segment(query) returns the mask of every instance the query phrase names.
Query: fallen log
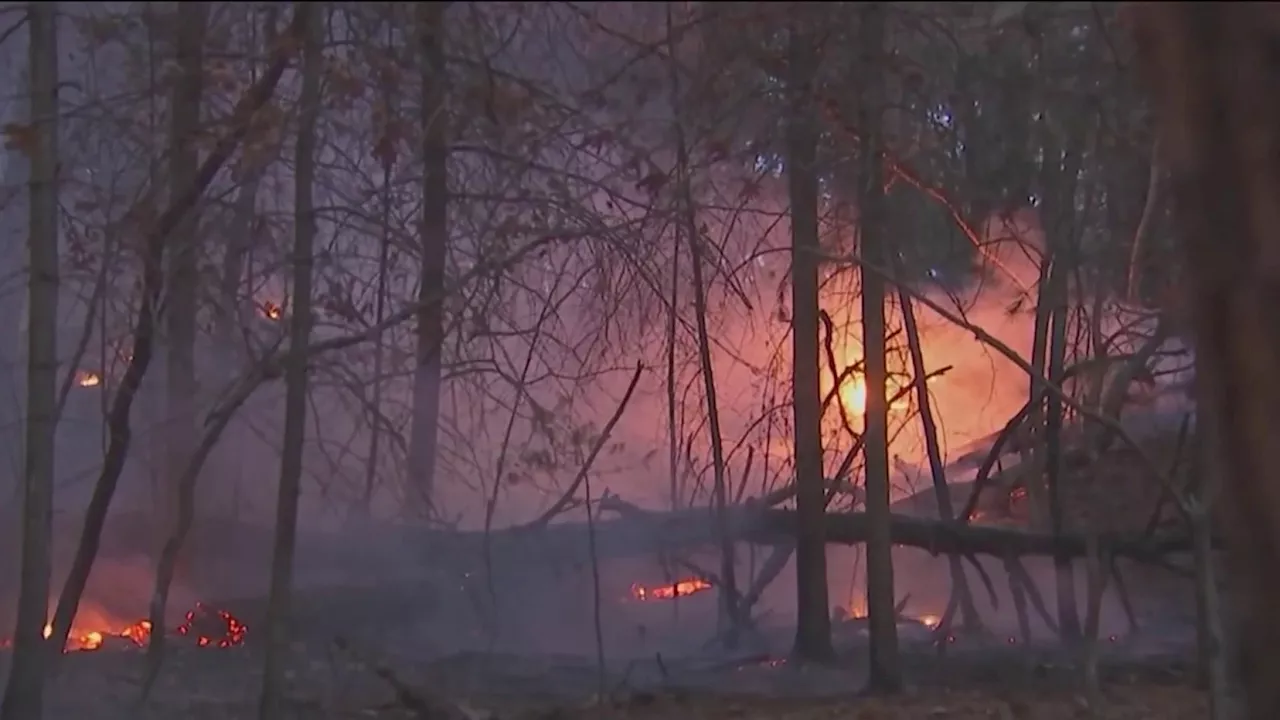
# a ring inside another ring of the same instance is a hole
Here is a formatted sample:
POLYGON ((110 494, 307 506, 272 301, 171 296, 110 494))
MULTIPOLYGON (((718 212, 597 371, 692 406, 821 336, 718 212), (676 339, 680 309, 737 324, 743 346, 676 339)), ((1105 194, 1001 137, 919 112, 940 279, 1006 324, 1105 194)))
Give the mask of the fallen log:
MULTIPOLYGON (((933 554, 984 555, 1003 558, 1064 554, 1069 557, 1085 557, 1086 545, 1084 536, 1064 535, 1059 537, 1016 528, 960 524, 894 514, 889 525, 894 545, 917 548, 933 554)), ((617 518, 594 522, 596 560, 693 550, 714 543, 715 537, 709 509, 696 508, 669 512, 656 512, 634 509, 617 518)), ((540 565, 564 563, 584 566, 592 561, 588 553, 588 526, 584 523, 560 523, 537 529, 519 527, 490 533, 491 560, 498 571, 514 566, 533 569, 540 565)), ((794 511, 761 507, 750 502, 728 508, 728 532, 736 541, 770 545, 792 540, 797 521, 794 511)), ((484 534, 475 532, 451 532, 401 529, 395 542, 424 558, 447 558, 465 563, 464 557, 479 559, 484 534)), ((1181 531, 1152 534, 1101 534, 1097 542, 1112 556, 1145 563, 1156 562, 1169 554, 1190 551, 1190 537, 1181 531)), ((827 513, 824 530, 827 543, 849 545, 865 543, 868 533, 866 514, 861 512, 827 513)))
MULTIPOLYGON (((354 533, 306 533, 299 536, 299 567, 315 567, 329 577, 313 579, 316 584, 330 584, 344 577, 358 577, 375 583, 408 581, 426 571, 458 576, 485 569, 485 532, 456 531, 407 526, 385 526, 354 533)), ((596 560, 650 557, 712 546, 716 539, 710 509, 694 508, 663 512, 643 510, 612 497, 601 504, 612 511, 594 522, 596 560)), ((891 516, 890 531, 894 545, 915 548, 934 554, 985 555, 1002 559, 1063 553, 1071 558, 1085 556, 1085 537, 1067 534, 1059 538, 1014 527, 957 524, 896 513, 891 516)), ((589 528, 585 522, 557 522, 541 528, 519 527, 491 531, 488 540, 493 573, 498 575, 539 574, 558 569, 577 570, 591 566, 589 528)), ((767 508, 750 501, 727 508, 727 532, 736 541, 770 546, 793 541, 797 520, 793 510, 767 508)), ((1190 536, 1173 528, 1147 535, 1140 532, 1099 534, 1099 545, 1115 558, 1157 564, 1171 554, 1191 551, 1190 536)), ((221 563, 235 567, 244 588, 252 594, 265 576, 268 529, 243 525, 234 534, 237 542, 224 544, 217 555, 221 563), (245 582, 247 575, 258 582, 245 582)), ((827 513, 824 531, 828 544, 858 545, 866 541, 868 530, 865 512, 827 513)), ((210 598, 220 585, 225 593, 228 584, 210 580, 203 595, 210 598)))

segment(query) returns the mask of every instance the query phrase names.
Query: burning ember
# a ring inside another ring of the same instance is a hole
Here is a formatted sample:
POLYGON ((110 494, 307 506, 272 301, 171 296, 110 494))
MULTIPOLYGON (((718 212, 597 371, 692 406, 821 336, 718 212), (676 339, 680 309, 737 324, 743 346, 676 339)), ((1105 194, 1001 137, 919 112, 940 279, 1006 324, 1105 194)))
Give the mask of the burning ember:
POLYGON ((283 311, 280 305, 268 300, 261 303, 260 309, 264 317, 270 320, 278 320, 282 317, 283 311))
MULTIPOLYGON (((193 638, 197 647, 229 648, 243 644, 248 629, 241 621, 225 610, 213 611, 198 602, 194 609, 186 613, 183 623, 174 630, 180 636, 193 638)), ((127 640, 132 646, 143 647, 148 646, 152 632, 152 623, 148 620, 142 619, 117 629, 83 630, 75 627, 69 635, 63 652, 99 650, 112 638, 127 640)), ((0 649, 11 647, 13 643, 10 638, 0 638, 0 649)), ((52 624, 46 624, 43 631, 44 638, 52 636, 52 624)))
POLYGON ((688 578, 668 585, 652 586, 647 587, 637 583, 631 586, 631 594, 636 599, 642 601, 671 599, 680 596, 691 595, 712 588, 712 583, 700 578, 688 578))
POLYGON ((97 372, 81 370, 76 372, 76 382, 79 387, 87 388, 100 386, 102 379, 97 372))
POLYGON ((194 609, 187 612, 183 622, 175 631, 180 635, 186 637, 194 637, 198 647, 214 646, 220 648, 226 648, 242 645, 248 628, 226 610, 212 610, 201 603, 197 603, 194 609))

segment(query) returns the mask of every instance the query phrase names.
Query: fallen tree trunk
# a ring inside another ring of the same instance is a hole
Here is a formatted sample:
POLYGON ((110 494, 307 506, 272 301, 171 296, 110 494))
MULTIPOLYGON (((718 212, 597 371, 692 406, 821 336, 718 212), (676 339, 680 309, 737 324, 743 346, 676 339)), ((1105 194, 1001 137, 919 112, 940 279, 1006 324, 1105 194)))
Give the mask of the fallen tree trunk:
MULTIPOLYGON (((1051 555, 1058 552, 1073 558, 1086 556, 1086 542, 1084 536, 1036 533, 1008 527, 970 526, 893 514, 890 525, 893 545, 917 548, 934 554, 985 555, 1001 558, 1051 555)), ((695 549, 715 541, 709 510, 702 508, 665 512, 653 512, 630 508, 623 517, 595 522, 595 543, 598 560, 695 549)), ((551 563, 588 563, 587 553, 587 529, 585 523, 563 523, 540 529, 514 528, 490 533, 494 557, 528 566, 543 561, 551 563)), ((794 536, 797 522, 795 511, 763 508, 748 502, 727 509, 728 534, 737 541, 764 544, 789 543, 794 536)), ((1098 535, 1098 544, 1112 556, 1141 562, 1154 562, 1172 553, 1191 551, 1190 535, 1180 532, 1145 536, 1138 533, 1098 535)), ((430 531, 406 529, 398 532, 397 544, 424 557, 450 557, 465 562, 482 545, 481 533, 430 531)), ((827 513, 825 533, 827 543, 850 545, 865 543, 869 533, 865 512, 827 513)))
MULTIPOLYGON (((461 573, 478 571, 484 564, 485 532, 457 531, 392 526, 355 534, 308 533, 299 536, 299 571, 308 576, 312 567, 331 577, 355 572, 358 577, 382 580, 420 576, 422 565, 441 571, 444 564, 461 573)), ((1085 537, 1068 534, 1059 537, 1010 527, 957 524, 896 513, 891 516, 890 531, 894 545, 915 548, 937 555, 984 555, 1004 559, 1062 553, 1072 558, 1086 555, 1085 537)), ((594 523, 596 556, 601 561, 709 548, 715 541, 715 528, 709 508, 656 512, 643 510, 613 497, 601 501, 601 510, 619 515, 594 523)), ((586 523, 554 523, 544 527, 520 527, 491 531, 488 540, 496 574, 545 573, 548 569, 586 567, 591 561, 586 523)), ((727 508, 727 533, 734 541, 770 545, 793 541, 797 522, 794 511, 766 508, 752 501, 727 508)), ((1177 530, 1147 535, 1139 532, 1099 534, 1098 546, 1114 558, 1154 564, 1169 554, 1191 552, 1190 535, 1177 530)), ((220 560, 234 564, 239 575, 259 578, 253 564, 268 544, 270 529, 239 525, 233 531, 220 522, 217 533, 222 538, 220 560)), ((858 545, 866 541, 868 530, 864 512, 827 513, 825 534, 828 544, 858 545)))

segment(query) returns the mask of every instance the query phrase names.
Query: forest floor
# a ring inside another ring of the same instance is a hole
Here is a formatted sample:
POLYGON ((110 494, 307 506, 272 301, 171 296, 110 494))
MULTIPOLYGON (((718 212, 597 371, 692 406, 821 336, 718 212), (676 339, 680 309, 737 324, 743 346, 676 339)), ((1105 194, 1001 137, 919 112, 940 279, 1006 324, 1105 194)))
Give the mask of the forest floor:
MULTIPOLYGON (((754 658, 698 664, 670 661, 657 673, 639 669, 639 662, 620 667, 603 681, 591 659, 502 656, 467 654, 426 662, 379 660, 372 663, 336 648, 296 650, 290 670, 286 717, 313 720, 332 718, 438 718, 445 720, 571 720, 579 718, 744 720, 752 718, 901 720, 920 718, 1051 720, 1064 718, 1192 720, 1208 716, 1205 696, 1193 687, 1188 663, 1181 656, 1133 657, 1110 651, 1101 663, 1102 701, 1091 706, 1080 689, 1078 669, 1050 653, 1005 647, 990 647, 951 651, 941 657, 929 649, 903 647, 903 667, 908 687, 902 695, 886 698, 860 696, 863 650, 830 667, 795 667, 785 661, 754 658), (423 703, 451 710, 443 713, 413 709, 423 703)), ((68 655, 48 694, 45 720, 103 720, 234 719, 255 717, 262 658, 249 648, 214 650, 175 647, 149 702, 140 707, 137 700, 144 652, 122 647, 68 655)), ((9 661, 0 655, 0 675, 9 661)))

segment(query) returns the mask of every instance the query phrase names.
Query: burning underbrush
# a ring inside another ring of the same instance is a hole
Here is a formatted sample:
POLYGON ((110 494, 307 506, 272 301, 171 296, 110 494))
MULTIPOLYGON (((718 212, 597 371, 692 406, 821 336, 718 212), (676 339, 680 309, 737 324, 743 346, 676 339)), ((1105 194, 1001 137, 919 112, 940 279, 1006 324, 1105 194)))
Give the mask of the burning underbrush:
POLYGON ((684 579, 668 584, 647 586, 637 583, 632 584, 630 589, 632 598, 639 601, 648 601, 667 600, 691 595, 708 590, 713 587, 712 583, 706 579, 693 577, 684 579))
MULTIPOLYGON (((79 615, 73 626, 63 650, 64 653, 95 651, 110 647, 145 647, 149 644, 153 630, 152 622, 144 618, 128 622, 111 620, 98 612, 91 611, 79 615)), ((225 649, 243 645, 247 637, 248 627, 229 611, 213 608, 197 602, 194 607, 186 612, 181 623, 171 629, 169 633, 197 647, 225 649)), ((0 638, 0 649, 10 648, 13 643, 12 638, 0 638)), ((46 624, 43 635, 47 638, 52 634, 52 625, 46 624)))

